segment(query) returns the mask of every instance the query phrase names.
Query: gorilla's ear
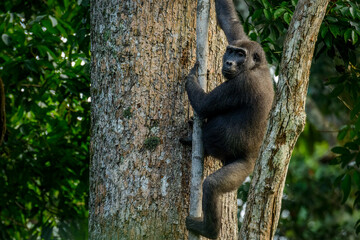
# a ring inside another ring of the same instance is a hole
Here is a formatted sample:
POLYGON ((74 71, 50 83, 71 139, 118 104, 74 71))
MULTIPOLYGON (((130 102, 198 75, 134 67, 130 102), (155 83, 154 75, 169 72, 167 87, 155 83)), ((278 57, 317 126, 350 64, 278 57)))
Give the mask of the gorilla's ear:
POLYGON ((255 53, 254 52, 253 57, 254 62, 259 63, 261 62, 261 59, 259 54, 257 53, 255 53))

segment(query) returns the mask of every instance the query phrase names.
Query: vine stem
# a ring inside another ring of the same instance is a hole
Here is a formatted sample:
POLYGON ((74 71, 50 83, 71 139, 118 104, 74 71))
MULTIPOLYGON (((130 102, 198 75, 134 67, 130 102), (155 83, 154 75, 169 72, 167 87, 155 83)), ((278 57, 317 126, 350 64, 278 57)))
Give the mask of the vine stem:
MULTIPOLYGON (((191 171, 190 194, 190 211, 189 215, 195 217, 201 217, 202 211, 202 204, 201 206, 202 195, 203 162, 204 154, 202 139, 201 121, 194 111, 194 119, 192 141, 192 164, 191 171)), ((198 0, 197 7, 196 32, 197 39, 196 50, 196 58, 199 63, 198 74, 198 80, 201 87, 206 91, 207 81, 207 66, 208 44, 208 34, 209 16, 210 4, 209 0, 198 0)), ((197 240, 201 237, 190 232, 189 231, 189 240, 197 240)))

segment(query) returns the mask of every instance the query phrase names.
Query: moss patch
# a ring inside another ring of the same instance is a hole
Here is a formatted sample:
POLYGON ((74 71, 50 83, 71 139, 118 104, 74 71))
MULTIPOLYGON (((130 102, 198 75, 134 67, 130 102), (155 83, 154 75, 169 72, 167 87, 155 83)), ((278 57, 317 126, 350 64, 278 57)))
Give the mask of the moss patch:
POLYGON ((145 139, 144 144, 145 149, 152 151, 154 151, 156 148, 160 143, 160 138, 155 136, 152 136, 145 139))
POLYGON ((123 117, 129 119, 132 117, 131 107, 129 107, 123 111, 123 117))

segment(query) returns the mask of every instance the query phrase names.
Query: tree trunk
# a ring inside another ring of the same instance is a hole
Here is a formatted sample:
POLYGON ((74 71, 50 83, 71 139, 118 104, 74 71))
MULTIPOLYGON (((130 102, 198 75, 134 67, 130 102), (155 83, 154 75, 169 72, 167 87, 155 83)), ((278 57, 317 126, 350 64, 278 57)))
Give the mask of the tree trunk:
MULTIPOLYGON (((92 56, 91 77, 92 123, 91 136, 90 197, 89 202, 90 212, 89 223, 90 239, 187 239, 188 232, 185 227, 185 219, 189 211, 189 190, 191 149, 180 144, 178 138, 191 133, 187 123, 191 111, 185 90, 185 78, 195 61, 195 47, 196 1, 136 1, 94 0, 91 5, 91 44, 92 56)), ((208 89, 212 89, 221 82, 221 64, 226 42, 221 30, 216 25, 214 4, 211 0, 209 39, 208 80, 208 89)), ((224 206, 222 239, 233 239, 237 232, 236 208, 235 193, 224 196, 224 206)), ((205 168, 205 176, 220 166, 219 162, 212 159, 206 159, 204 164, 205 168)))
POLYGON ((327 5, 330 0, 299 0, 290 25, 287 36, 285 40, 282 61, 280 67, 280 75, 275 98, 275 102, 271 113, 267 132, 255 168, 251 184, 247 205, 246 212, 241 230, 239 239, 273 239, 280 214, 281 202, 288 166, 293 149, 298 137, 302 131, 305 124, 305 104, 310 68, 316 40, 321 23, 325 14, 327 5))

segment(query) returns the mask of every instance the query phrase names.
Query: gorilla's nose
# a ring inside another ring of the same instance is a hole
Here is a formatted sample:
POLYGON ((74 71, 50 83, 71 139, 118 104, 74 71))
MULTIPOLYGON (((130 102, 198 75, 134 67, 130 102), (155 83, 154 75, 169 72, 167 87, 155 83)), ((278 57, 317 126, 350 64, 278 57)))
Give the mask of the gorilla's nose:
POLYGON ((234 62, 232 61, 226 61, 226 65, 229 67, 233 66, 234 64, 234 62))

